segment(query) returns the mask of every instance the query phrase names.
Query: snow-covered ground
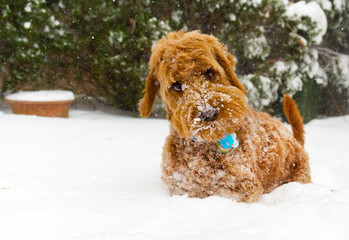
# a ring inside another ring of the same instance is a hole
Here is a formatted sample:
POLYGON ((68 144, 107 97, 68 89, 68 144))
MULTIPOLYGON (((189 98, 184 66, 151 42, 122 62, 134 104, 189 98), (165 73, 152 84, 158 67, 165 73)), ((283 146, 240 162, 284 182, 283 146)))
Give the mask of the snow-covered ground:
POLYGON ((160 169, 162 145, 168 132, 168 124, 166 120, 139 119, 110 115, 105 113, 74 110, 70 112, 70 119, 45 118, 32 116, 21 116, 0 112, 0 239, 66 239, 178 239, 182 240, 225 239, 277 239, 349 239, 349 125, 340 117, 323 120, 315 120, 306 125, 306 147, 310 155, 310 162, 312 170, 313 184, 302 185, 297 183, 287 184, 264 196, 259 203, 245 204, 218 197, 212 197, 205 199, 191 199, 184 196, 169 196, 167 188, 160 180, 160 169))

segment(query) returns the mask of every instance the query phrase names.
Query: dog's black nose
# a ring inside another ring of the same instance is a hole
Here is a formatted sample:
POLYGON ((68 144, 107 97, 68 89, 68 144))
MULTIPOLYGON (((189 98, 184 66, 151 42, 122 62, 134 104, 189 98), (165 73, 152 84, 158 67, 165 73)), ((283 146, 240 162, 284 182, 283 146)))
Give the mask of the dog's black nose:
POLYGON ((201 111, 200 117, 203 121, 208 122, 216 120, 218 118, 219 110, 220 109, 216 108, 210 107, 211 108, 206 108, 201 111))

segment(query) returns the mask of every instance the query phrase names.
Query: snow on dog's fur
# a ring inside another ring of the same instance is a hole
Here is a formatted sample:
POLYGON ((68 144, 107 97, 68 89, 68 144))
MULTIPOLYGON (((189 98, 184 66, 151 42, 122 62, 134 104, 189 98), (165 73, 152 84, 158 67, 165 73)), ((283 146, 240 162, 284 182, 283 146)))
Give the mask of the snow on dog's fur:
POLYGON ((284 95, 284 111, 293 129, 293 134, 279 121, 264 113, 255 111, 247 105, 246 90, 237 78, 233 70, 235 66, 234 57, 228 53, 226 47, 218 41, 215 37, 202 34, 197 31, 185 33, 181 31, 170 33, 167 37, 162 38, 153 48, 149 64, 151 72, 147 78, 144 98, 139 102, 139 110, 142 117, 147 117, 150 113, 155 97, 159 92, 166 107, 167 117, 170 122, 170 134, 167 138, 163 151, 163 158, 162 169, 164 182, 168 184, 172 194, 187 194, 191 197, 207 197, 213 195, 218 195, 232 198, 239 201, 250 202, 257 201, 262 193, 269 192, 282 184, 293 181, 304 183, 310 182, 310 171, 308 161, 308 156, 303 147, 304 139, 303 122, 295 103, 289 96, 284 95), (227 153, 221 153, 217 147, 216 142, 225 136, 235 132, 240 146, 227 153))

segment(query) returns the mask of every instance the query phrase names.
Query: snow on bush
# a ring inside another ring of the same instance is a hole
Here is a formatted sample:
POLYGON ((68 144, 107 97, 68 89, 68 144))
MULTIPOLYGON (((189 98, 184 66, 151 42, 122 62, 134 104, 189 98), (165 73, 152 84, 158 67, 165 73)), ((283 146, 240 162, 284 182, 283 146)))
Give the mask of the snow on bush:
MULTIPOLYGON (((283 92, 293 95, 304 90, 305 82, 315 82, 319 87, 325 87, 330 83, 337 87, 338 92, 349 92, 348 87, 349 83, 348 76, 349 71, 348 56, 343 54, 339 54, 323 48, 318 51, 318 46, 321 44, 328 29, 328 17, 335 18, 333 11, 341 13, 347 10, 345 3, 341 0, 332 1, 322 0, 308 2, 304 1, 292 2, 285 0, 283 1, 275 1, 275 8, 279 9, 281 13, 281 17, 276 24, 286 28, 289 32, 287 47, 298 49, 298 54, 295 52, 286 53, 284 56, 280 56, 283 50, 279 49, 280 53, 278 54, 272 46, 276 39, 270 37, 270 30, 265 30, 265 27, 258 26, 259 37, 249 36, 246 40, 246 44, 244 50, 244 56, 256 65, 258 64, 257 58, 272 62, 266 69, 256 67, 256 70, 248 72, 240 76, 249 91, 248 96, 252 105, 259 109, 268 109, 273 103, 281 101, 283 92), (277 59, 271 58, 275 55, 279 55, 277 59), (324 60, 324 56, 329 58, 324 60)), ((273 15, 267 12, 266 19, 273 15)), ((339 14, 337 18, 342 18, 339 14)))
POLYGON ((246 87, 249 92, 249 104, 258 109, 261 109, 265 107, 270 105, 271 103, 277 99, 278 95, 277 96, 277 91, 279 86, 278 82, 273 81, 269 78, 265 76, 261 75, 249 74, 250 75, 242 76, 240 79, 242 82, 246 87))
POLYGON ((311 2, 307 3, 304 1, 301 1, 291 4, 287 7, 286 14, 289 18, 294 19, 300 20, 304 17, 309 17, 315 24, 315 28, 310 30, 309 26, 305 25, 301 22, 298 25, 298 29, 301 29, 305 31, 315 31, 316 35, 313 38, 316 44, 320 44, 322 40, 322 38, 326 32, 327 30, 327 19, 326 15, 318 3, 314 2, 311 2))
POLYGON ((338 58, 338 75, 340 76, 337 82, 336 83, 340 90, 341 91, 345 91, 345 89, 348 93, 349 95, 349 56, 347 55, 341 54, 338 58))
POLYGON ((303 64, 301 65, 301 69, 309 78, 315 80, 319 85, 326 86, 327 84, 327 75, 323 68, 320 66, 319 61, 318 52, 316 49, 310 48, 311 49, 306 49, 306 51, 303 64))
POLYGON ((255 58, 259 58, 265 60, 265 58, 269 55, 270 49, 269 44, 268 46, 267 40, 264 35, 260 35, 259 37, 253 38, 248 39, 246 44, 245 47, 245 57, 251 59, 255 58))

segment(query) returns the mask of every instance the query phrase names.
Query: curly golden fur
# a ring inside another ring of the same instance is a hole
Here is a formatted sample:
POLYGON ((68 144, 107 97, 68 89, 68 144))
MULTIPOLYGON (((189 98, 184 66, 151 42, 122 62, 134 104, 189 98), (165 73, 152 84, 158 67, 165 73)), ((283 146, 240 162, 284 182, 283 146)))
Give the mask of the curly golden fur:
POLYGON ((263 193, 269 192, 282 184, 293 181, 308 184, 311 180, 307 154, 303 148, 304 138, 303 122, 295 103, 288 95, 284 96, 284 111, 293 129, 293 134, 279 121, 264 113, 253 110, 247 103, 246 95, 247 91, 237 78, 233 70, 235 66, 234 57, 228 53, 226 47, 218 41, 215 37, 203 34, 197 31, 185 33, 180 31, 171 33, 157 42, 152 51, 152 55, 149 63, 150 73, 146 80, 145 94, 139 105, 140 116, 146 117, 150 114, 155 97, 159 92, 166 107, 167 117, 170 122, 170 134, 167 138, 163 151, 163 160, 162 164, 163 180, 169 187, 172 194, 186 194, 190 197, 198 197, 202 198, 214 195, 222 196, 245 202, 252 202, 257 201, 263 193), (236 132, 240 146, 227 153, 222 153, 217 149, 216 142, 224 136, 236 132))

